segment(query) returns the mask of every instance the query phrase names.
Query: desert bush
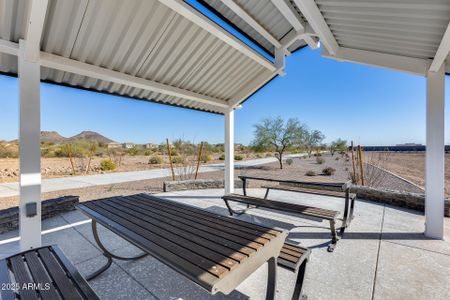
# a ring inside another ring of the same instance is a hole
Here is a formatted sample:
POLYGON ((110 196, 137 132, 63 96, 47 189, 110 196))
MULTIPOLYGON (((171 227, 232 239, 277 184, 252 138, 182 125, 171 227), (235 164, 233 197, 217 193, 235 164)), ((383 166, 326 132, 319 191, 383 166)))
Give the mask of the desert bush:
POLYGON ((273 154, 269 152, 270 153, 266 153, 265 157, 272 157, 273 155, 273 154))
POLYGON ((214 157, 211 155, 203 155, 202 160, 203 163, 206 163, 214 160, 214 157))
POLYGON ((352 181, 353 184, 359 184, 357 183, 361 180, 360 179, 359 173, 354 174, 353 172, 349 172, 348 175, 348 179, 352 181))
POLYGON ((149 162, 149 164, 161 164, 163 163, 163 159, 162 157, 158 155, 153 155, 155 156, 150 157, 149 162))
POLYGON ((339 157, 336 157, 335 160, 338 161, 339 159, 339 157))
POLYGON ((325 161, 326 160, 320 157, 316 157, 316 163, 319 164, 323 164, 325 161))
POLYGON ((139 151, 137 147, 135 146, 131 147, 133 148, 128 149, 127 153, 131 156, 135 156, 137 155, 139 151))
POLYGON ((145 150, 144 153, 145 156, 148 156, 152 154, 152 151, 150 150, 145 150))
POLYGON ((219 160, 225 160, 225 154, 221 154, 219 157, 219 160))
POLYGON ((259 153, 257 153, 256 156, 256 158, 263 158, 263 155, 259 153))
POLYGON ((177 164, 181 164, 185 162, 185 159, 183 157, 179 156, 173 156, 172 159, 172 163, 177 164))
POLYGON ((106 171, 108 171, 116 169, 116 165, 113 161, 109 159, 106 159, 101 161, 100 166, 101 170, 106 171))
POLYGON ((308 171, 304 174, 307 176, 316 176, 316 172, 311 170, 308 171))
POLYGON ((236 154, 234 157, 235 160, 240 161, 244 159, 244 156, 239 154, 236 154))
POLYGON ((322 172, 324 175, 329 176, 334 175, 334 174, 336 171, 337 170, 331 167, 327 167, 323 169, 322 172))
POLYGON ((292 158, 288 158, 287 160, 286 158, 286 164, 290 166, 291 165, 293 164, 293 159, 292 158))

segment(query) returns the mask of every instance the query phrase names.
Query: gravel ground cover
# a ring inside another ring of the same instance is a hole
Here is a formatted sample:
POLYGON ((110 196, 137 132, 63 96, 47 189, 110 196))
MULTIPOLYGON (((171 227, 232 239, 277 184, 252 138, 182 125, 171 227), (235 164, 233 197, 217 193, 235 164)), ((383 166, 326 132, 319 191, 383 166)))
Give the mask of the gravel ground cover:
MULTIPOLYGON (((347 161, 346 158, 336 154, 332 157, 329 153, 321 156, 323 163, 318 163, 316 157, 297 158, 293 159, 291 164, 285 163, 283 169, 280 169, 278 163, 273 163, 257 166, 244 168, 236 170, 235 176, 244 175, 248 175, 272 177, 283 179, 290 179, 306 181, 335 182, 340 182, 349 180, 349 173, 352 169, 351 161, 347 161), (326 176, 322 174, 322 170, 328 167, 336 169, 336 172, 330 176, 326 176), (313 171, 317 176, 306 176, 307 171, 313 171)), ((171 179, 167 177, 155 179, 130 182, 118 184, 98 186, 86 188, 67 190, 45 193, 43 195, 43 200, 55 198, 67 195, 78 195, 81 201, 87 201, 104 197, 133 194, 142 192, 157 193, 163 191, 163 182, 171 179)), ((419 192, 416 186, 409 184, 402 180, 392 175, 390 175, 382 187, 392 189, 403 189, 404 191, 419 192)), ((18 205, 18 197, 7 197, 5 198, 0 198, 0 209, 4 209, 10 207, 18 205)), ((223 172, 210 172, 208 173, 200 173, 198 178, 205 179, 223 179, 223 172)), ((265 182, 250 181, 250 187, 260 187, 265 182)))

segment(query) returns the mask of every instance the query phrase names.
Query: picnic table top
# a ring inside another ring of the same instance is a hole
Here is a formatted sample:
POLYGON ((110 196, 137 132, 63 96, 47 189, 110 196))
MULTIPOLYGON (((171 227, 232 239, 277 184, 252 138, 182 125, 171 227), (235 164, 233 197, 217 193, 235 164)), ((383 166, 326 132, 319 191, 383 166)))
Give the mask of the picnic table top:
POLYGON ((265 181, 272 182, 284 183, 297 185, 308 186, 327 189, 337 189, 343 191, 347 189, 351 186, 351 181, 341 182, 330 182, 332 181, 323 182, 303 181, 292 179, 287 179, 270 177, 260 176, 253 176, 241 175, 237 177, 242 180, 246 180, 248 179, 265 181))
POLYGON ((268 260, 272 257, 277 257, 282 247, 287 234, 285 230, 261 226, 210 212, 192 206, 146 194, 138 194, 129 196, 105 198, 77 205, 77 208, 90 217, 128 241, 190 279, 208 291, 213 294, 220 292, 227 294, 233 290, 247 277, 268 260))

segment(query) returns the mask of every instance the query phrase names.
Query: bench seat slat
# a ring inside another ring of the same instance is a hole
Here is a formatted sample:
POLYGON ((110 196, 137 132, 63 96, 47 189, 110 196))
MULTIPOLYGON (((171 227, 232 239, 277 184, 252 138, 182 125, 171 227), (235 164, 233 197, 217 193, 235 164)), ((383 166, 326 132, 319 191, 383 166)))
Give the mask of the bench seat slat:
MULTIPOLYGON (((197 213, 201 215, 208 216, 214 219, 221 220, 229 224, 234 224, 239 226, 238 228, 242 227, 251 229, 270 234, 276 236, 281 232, 272 228, 257 224, 247 222, 237 219, 230 219, 229 217, 214 213, 203 210, 198 210, 198 209, 188 205, 172 201, 174 206, 181 207, 179 208, 197 213)), ((165 203, 162 199, 146 194, 139 194, 135 196, 142 197, 148 199, 154 200, 154 202, 165 203)))
POLYGON ((264 246, 273 236, 271 235, 265 235, 264 233, 256 232, 252 234, 223 226, 211 222, 200 218, 193 215, 185 214, 182 213, 165 206, 159 206, 158 204, 154 205, 156 203, 150 203, 147 205, 143 202, 141 200, 137 200, 137 203, 140 203, 141 205, 150 206, 157 209, 185 219, 190 220, 203 225, 207 227, 215 230, 219 230, 221 232, 225 231, 229 234, 232 234, 239 237, 252 241, 256 242, 264 246))
POLYGON ((123 217, 114 214, 101 207, 99 203, 90 202, 88 207, 105 216, 109 219, 129 229, 155 244, 176 255, 186 260, 190 261, 197 266, 215 276, 221 278, 227 272, 226 268, 215 264, 214 262, 203 257, 185 248, 184 248, 169 240, 161 237, 137 225, 123 217))
POLYGON ((152 226, 153 224, 149 222, 145 221, 145 215, 142 219, 139 213, 125 207, 119 207, 120 209, 116 208, 105 202, 96 204, 112 213, 128 218, 128 220, 132 220, 133 223, 145 229, 148 228, 148 230, 155 234, 166 238, 171 240, 175 242, 179 245, 184 248, 192 251, 201 255, 230 270, 235 268, 239 263, 239 262, 224 255, 211 250, 192 241, 181 236, 175 234, 170 231, 156 226, 152 226))
MULTIPOLYGON (((39 283, 44 287, 44 283, 51 283, 52 281, 48 274, 45 272, 45 268, 42 264, 38 256, 36 251, 31 251, 24 254, 26 260, 31 273, 33 277, 35 283, 39 283)), ((44 288, 40 291, 42 298, 45 300, 61 299, 57 292, 57 291, 52 283, 48 290, 44 288)))
MULTIPOLYGON (((219 237, 222 237, 228 240, 233 241, 251 249, 256 250, 263 246, 262 244, 254 242, 252 239, 241 237, 228 232, 209 227, 208 225, 199 224, 195 220, 183 217, 183 215, 175 214, 171 211, 161 210, 151 206, 134 202, 131 202, 135 205, 141 209, 153 212, 166 218, 177 220, 183 223, 188 226, 191 226, 204 232, 212 234, 219 237)), ((88 206, 96 201, 86 204, 88 206)))
POLYGON ((38 252, 44 265, 45 265, 48 272, 52 278, 57 288, 66 299, 83 299, 76 288, 71 281, 67 280, 66 271, 62 267, 58 261, 50 251, 48 248, 42 248, 37 250, 38 252))
MULTIPOLYGON (((169 228, 174 228, 180 230, 182 230, 189 234, 195 235, 233 250, 237 253, 241 253, 247 257, 255 253, 255 250, 234 242, 200 230, 190 226, 186 226, 186 224, 163 216, 159 215, 152 211, 148 211, 135 206, 135 208, 140 209, 142 214, 146 215, 150 219, 166 224, 166 226, 172 226, 169 228)), ((123 200, 124 199, 110 200, 114 203, 120 203, 125 206, 129 207, 133 204, 123 200)))
POLYGON ((35 300, 33 299, 39 300, 35 290, 29 289, 22 289, 23 285, 26 285, 33 282, 31 277, 26 269, 26 266, 24 261, 22 255, 18 255, 11 258, 10 260, 13 272, 17 283, 20 285, 19 292, 20 297, 26 299, 35 300))
POLYGON ((294 245, 287 242, 285 242, 281 250, 280 254, 278 258, 278 265, 282 267, 286 268, 292 271, 297 271, 297 270, 302 262, 306 259, 308 259, 311 251, 307 248, 298 245, 294 245), (297 250, 295 252, 298 254, 294 256, 286 253, 287 250, 292 251, 295 249, 297 250))

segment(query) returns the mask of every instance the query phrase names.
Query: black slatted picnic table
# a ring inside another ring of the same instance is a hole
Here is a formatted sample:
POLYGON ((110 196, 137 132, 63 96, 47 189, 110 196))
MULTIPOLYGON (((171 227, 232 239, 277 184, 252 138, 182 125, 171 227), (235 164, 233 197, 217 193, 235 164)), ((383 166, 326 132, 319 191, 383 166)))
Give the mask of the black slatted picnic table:
POLYGON ((148 254, 154 257, 174 269, 205 289, 212 294, 219 292, 227 294, 234 290, 241 282, 267 261, 269 265, 269 278, 266 298, 274 298, 276 287, 276 261, 287 235, 285 230, 266 227, 228 217, 181 203, 160 198, 146 194, 101 199, 77 205, 79 209, 93 220, 92 224, 94 236, 110 263, 95 273, 89 279, 98 275, 106 269, 111 263, 112 258, 123 259, 130 259, 139 258, 148 254), (119 235, 142 250, 143 254, 133 258, 125 258, 112 254, 102 245, 98 235, 96 226, 97 222, 119 235))

